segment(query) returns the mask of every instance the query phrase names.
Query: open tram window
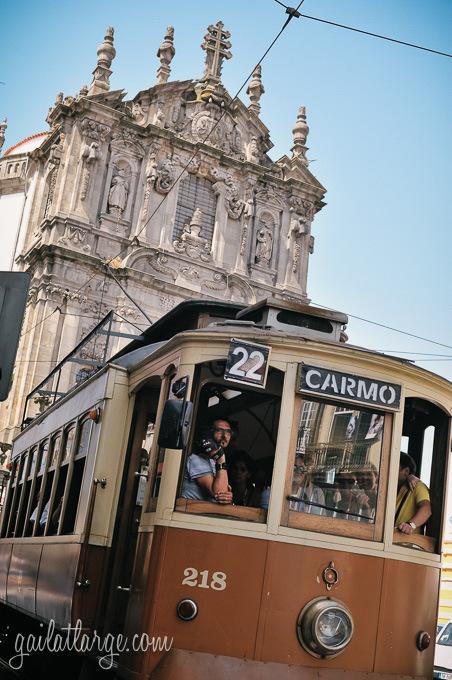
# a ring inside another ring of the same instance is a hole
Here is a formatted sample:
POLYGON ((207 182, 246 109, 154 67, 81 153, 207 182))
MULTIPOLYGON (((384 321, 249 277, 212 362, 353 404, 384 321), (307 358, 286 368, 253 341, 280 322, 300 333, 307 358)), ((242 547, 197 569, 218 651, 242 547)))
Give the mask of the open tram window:
POLYGON ((406 473, 402 468, 399 473, 396 513, 394 520, 394 542, 400 546, 433 552, 439 552, 447 456, 448 414, 431 402, 419 398, 407 397, 405 401, 401 447, 401 453, 409 456, 401 456, 401 461, 410 466, 410 470, 421 482, 413 481, 410 489, 409 480, 405 479, 406 473), (422 505, 428 509, 422 514, 422 505))
POLYGON ((272 478, 284 374, 275 368, 269 368, 265 390, 248 387, 223 380, 225 361, 214 361, 199 365, 196 379, 195 412, 194 424, 181 473, 179 496, 176 502, 176 510, 202 514, 211 514, 258 522, 265 522, 272 478), (227 470, 228 483, 232 492, 231 502, 216 502, 214 485, 210 491, 203 488, 197 480, 205 469, 209 474, 209 465, 214 479, 219 468, 206 453, 206 448, 203 442, 209 439, 224 447, 225 463, 227 470))
POLYGON ((391 416, 360 407, 314 400, 300 400, 292 454, 289 458, 289 469, 286 489, 287 500, 284 522, 289 526, 357 536, 372 539, 381 539, 383 503, 379 514, 379 503, 382 493, 380 482, 387 445, 391 416))
MULTIPOLYGON (((58 514, 58 507, 54 510, 56 522, 58 526, 58 534, 68 534, 73 533, 74 529, 85 465, 86 457, 88 452, 91 435, 94 424, 92 419, 88 418, 80 421, 77 438, 77 443, 75 448, 73 442, 75 441, 72 437, 72 452, 68 452, 62 462, 62 468, 67 462, 67 471, 65 476, 63 493, 61 501, 61 509, 58 514)), ((67 442, 66 451, 69 448, 67 442)), ((70 431, 75 432, 75 429, 70 431)))

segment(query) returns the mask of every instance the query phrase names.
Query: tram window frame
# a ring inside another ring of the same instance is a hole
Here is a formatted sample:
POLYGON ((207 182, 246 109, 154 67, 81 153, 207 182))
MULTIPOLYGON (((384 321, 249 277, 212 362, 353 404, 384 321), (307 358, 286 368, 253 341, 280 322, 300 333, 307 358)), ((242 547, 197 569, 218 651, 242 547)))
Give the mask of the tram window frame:
POLYGON ((11 504, 8 510, 8 517, 5 534, 6 537, 14 537, 14 533, 15 519, 17 519, 16 510, 16 504, 19 486, 19 482, 22 472, 22 467, 25 459, 20 455, 13 463, 13 467, 11 479, 11 504))
POLYGON ((425 436, 428 429, 433 426, 433 434, 431 445, 428 485, 424 482, 429 490, 432 515, 422 527, 421 533, 405 534, 394 529, 393 540, 393 545, 404 549, 413 548, 437 555, 441 553, 441 536, 443 529, 443 519, 445 515, 444 505, 447 494, 446 487, 447 469, 449 457, 448 443, 450 439, 450 414, 436 402, 413 395, 407 394, 404 398, 402 439, 400 450, 409 454, 413 459, 417 467, 416 476, 422 480, 425 472, 425 462, 424 457, 427 453, 425 445, 425 436))
POLYGON ((379 542, 383 542, 383 533, 387 494, 389 462, 393 427, 393 413, 359 405, 352 405, 344 402, 321 399, 305 398, 301 395, 296 395, 294 407, 294 417, 288 452, 285 488, 285 500, 281 517, 281 525, 288 528, 308 530, 324 534, 330 534, 379 542), (384 416, 380 453, 380 462, 378 472, 379 480, 376 501, 375 521, 372 523, 355 521, 323 515, 316 515, 290 509, 290 497, 292 489, 293 477, 297 446, 298 432, 303 406, 307 402, 313 402, 328 406, 369 413, 378 413, 384 416))
MULTIPOLYGON (((77 420, 68 423, 64 428, 60 448, 56 458, 52 450, 52 457, 49 456, 50 464, 48 469, 48 473, 53 474, 51 485, 47 515, 43 535, 48 536, 56 535, 58 528, 55 524, 55 519, 54 515, 59 503, 55 506, 55 499, 59 488, 61 488, 60 479, 62 467, 66 467, 67 463, 62 461, 67 461, 67 456, 63 457, 67 448, 68 433, 76 429, 77 425, 77 420)), ((69 456, 71 455, 76 433, 74 433, 71 444, 72 444, 69 456)), ((46 495, 47 485, 44 489, 44 496, 46 495)))
MULTIPOLYGON (((148 465, 147 480, 148 497, 146 500, 146 489, 143 504, 147 512, 155 512, 157 505, 160 489, 161 474, 166 454, 166 449, 158 444, 159 433, 164 406, 166 402, 170 397, 170 393, 171 387, 177 378, 177 368, 175 364, 171 364, 165 370, 161 379, 159 396, 154 423, 153 439, 148 453, 149 457, 148 465)), ((143 443, 146 437, 143 437, 143 443)))
MULTIPOLYGON (((286 372, 275 367, 269 367, 266 390, 232 383, 224 379, 225 360, 219 360, 197 363, 192 388, 192 398, 194 407, 189 439, 182 456, 174 511, 190 514, 221 517, 225 519, 238 520, 262 524, 267 522, 268 507, 255 507, 243 505, 225 504, 218 504, 213 500, 202 500, 188 499, 181 496, 185 470, 189 456, 193 453, 196 441, 204 429, 212 420, 213 413, 206 419, 207 413, 201 403, 201 395, 206 386, 210 385, 214 388, 223 388, 223 392, 234 391, 242 395, 255 394, 257 398, 269 394, 269 402, 277 400, 275 411, 274 436, 273 454, 267 458, 272 458, 272 466, 267 485, 263 489, 271 488, 275 462, 276 450, 278 445, 277 438, 281 415, 281 405, 285 382, 286 372), (279 386, 273 392, 269 388, 273 378, 276 384, 280 381, 279 386)), ((245 412, 243 408, 236 412, 219 414, 213 420, 217 419, 232 420, 232 426, 236 424, 238 414, 245 412)), ((262 462, 268 460, 263 456, 262 462)), ((236 452, 244 450, 240 448, 236 452)))

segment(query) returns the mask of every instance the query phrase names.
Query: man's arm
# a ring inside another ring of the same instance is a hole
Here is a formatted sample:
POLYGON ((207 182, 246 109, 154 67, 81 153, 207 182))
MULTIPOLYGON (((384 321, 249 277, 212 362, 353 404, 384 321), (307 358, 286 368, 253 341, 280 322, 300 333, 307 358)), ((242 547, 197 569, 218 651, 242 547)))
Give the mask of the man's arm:
POLYGON ((432 513, 430 501, 424 500, 419 502, 417 506, 415 515, 407 522, 400 524, 398 528, 402 533, 411 534, 415 531, 411 525, 410 527, 410 522, 415 524, 417 529, 422 526, 428 521, 432 513))
MULTIPOLYGON (((224 504, 228 504, 232 503, 232 493, 229 488, 228 483, 227 469, 217 469, 215 475, 211 474, 207 474, 196 478, 196 482, 201 488, 212 496, 219 503, 224 504)), ((224 464, 225 459, 224 454, 217 462, 217 464, 224 464)))

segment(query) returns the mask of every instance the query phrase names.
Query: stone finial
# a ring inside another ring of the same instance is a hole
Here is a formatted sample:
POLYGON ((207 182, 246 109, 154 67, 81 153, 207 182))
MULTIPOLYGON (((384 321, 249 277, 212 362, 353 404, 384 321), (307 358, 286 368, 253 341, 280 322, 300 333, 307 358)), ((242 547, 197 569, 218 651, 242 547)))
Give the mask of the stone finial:
POLYGON ((88 94, 93 95, 109 91, 110 87, 109 77, 112 72, 110 69, 111 64, 116 54, 113 42, 114 31, 114 27, 108 27, 104 38, 104 42, 97 48, 97 56, 98 56, 96 68, 93 72, 93 80, 89 89, 88 94))
POLYGON ((160 66, 157 72, 157 84, 167 83, 170 72, 170 64, 175 54, 175 50, 173 42, 174 38, 174 26, 168 26, 165 33, 164 40, 158 49, 157 56, 160 60, 160 66))
POLYGON ((80 89, 79 94, 79 96, 87 96, 88 92, 88 87, 87 85, 83 85, 80 89))
POLYGON ((305 165, 309 165, 306 157, 307 148, 306 145, 307 137, 309 132, 309 128, 306 121, 306 110, 304 106, 301 106, 298 111, 297 120, 292 131, 293 133, 293 137, 292 158, 299 158, 305 165))
POLYGON ((259 63, 255 68, 252 75, 249 85, 247 89, 247 93, 250 99, 251 103, 248 108, 251 111, 257 115, 259 114, 261 107, 259 102, 262 95, 265 91, 262 83, 261 76, 261 66, 259 63))
POLYGON ((229 49, 231 45, 228 39, 231 34, 227 31, 223 30, 224 24, 220 21, 215 25, 209 25, 208 30, 201 45, 202 49, 206 51, 205 68, 202 80, 207 82, 207 84, 214 87, 220 82, 222 65, 224 59, 229 59, 233 56, 229 49))
POLYGON ((0 122, 0 151, 3 146, 5 139, 5 133, 7 126, 7 118, 2 122, 0 122))

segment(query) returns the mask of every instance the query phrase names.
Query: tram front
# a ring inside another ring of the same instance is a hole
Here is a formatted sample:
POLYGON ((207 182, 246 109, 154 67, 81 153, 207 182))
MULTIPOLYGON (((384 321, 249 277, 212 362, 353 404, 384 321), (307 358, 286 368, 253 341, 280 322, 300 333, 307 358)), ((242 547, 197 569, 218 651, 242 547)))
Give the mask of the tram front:
MULTIPOLYGON (((149 449, 149 468, 124 632, 131 637, 144 633, 154 642, 154 650, 121 656, 118 672, 124 678, 229 678, 233 672, 244 678, 298 677, 302 667, 328 678, 385 677, 431 677, 439 581, 443 501, 450 439, 451 386, 448 381, 397 359, 342 343, 345 315, 271 301, 241 311, 236 318, 179 334, 130 374, 130 388, 137 393, 137 408, 146 410, 146 400, 139 399, 157 370, 172 370, 153 422, 154 440, 149 449), (418 473, 408 481, 430 489, 431 518, 406 533, 395 528, 396 502, 402 484, 399 473, 401 450, 413 458, 418 473), (159 640, 167 643, 157 652, 159 640)), ((142 412, 135 422, 142 422, 143 436, 149 425, 142 412)), ((142 447, 145 437, 134 432, 135 447, 142 447)))

